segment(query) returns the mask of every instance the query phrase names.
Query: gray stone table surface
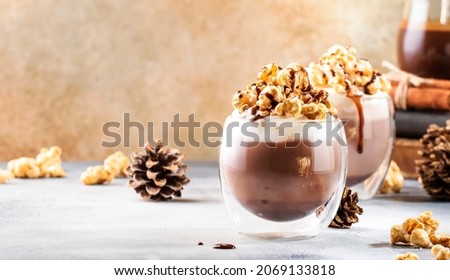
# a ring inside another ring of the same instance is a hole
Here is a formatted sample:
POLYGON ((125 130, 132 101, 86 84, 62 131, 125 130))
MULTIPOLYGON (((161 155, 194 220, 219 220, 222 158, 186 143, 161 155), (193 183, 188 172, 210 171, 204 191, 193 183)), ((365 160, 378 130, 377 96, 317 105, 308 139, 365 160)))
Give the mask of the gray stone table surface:
POLYGON ((69 175, 65 178, 55 179, 14 180, 0 186, 0 259, 388 259, 393 259, 396 254, 412 251, 418 254, 421 259, 433 259, 429 249, 414 249, 389 245, 389 231, 391 226, 402 222, 406 218, 430 209, 441 222, 440 231, 450 233, 450 203, 432 201, 415 180, 409 180, 400 194, 378 195, 371 200, 360 202, 365 212, 351 229, 345 230, 329 228, 315 238, 304 240, 270 240, 253 238, 239 234, 235 228, 222 199, 216 163, 210 162, 189 163, 188 174, 192 182, 184 188, 182 198, 167 202, 145 202, 131 189, 126 187, 126 179, 116 179, 111 185, 95 186, 85 186, 79 182, 81 172, 94 163, 66 163, 64 167, 69 175), (234 250, 212 250, 213 245, 222 242, 232 243, 238 248, 234 250), (205 245, 199 246, 199 241, 205 245))

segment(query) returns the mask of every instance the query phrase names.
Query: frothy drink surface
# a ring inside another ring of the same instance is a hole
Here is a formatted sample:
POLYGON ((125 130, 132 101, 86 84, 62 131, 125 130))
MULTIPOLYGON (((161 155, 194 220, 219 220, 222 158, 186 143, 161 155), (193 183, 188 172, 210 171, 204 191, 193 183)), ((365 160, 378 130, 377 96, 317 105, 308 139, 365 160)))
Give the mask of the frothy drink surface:
POLYGON ((223 176, 233 196, 245 209, 258 216, 271 221, 289 221, 301 218, 314 212, 331 198, 339 179, 341 169, 340 165, 342 160, 339 146, 327 147, 322 146, 314 148, 309 147, 300 140, 284 142, 270 143, 263 142, 251 143, 255 147, 234 147, 233 151, 239 156, 229 157, 223 161, 223 176), (318 153, 316 149, 323 149, 318 153))

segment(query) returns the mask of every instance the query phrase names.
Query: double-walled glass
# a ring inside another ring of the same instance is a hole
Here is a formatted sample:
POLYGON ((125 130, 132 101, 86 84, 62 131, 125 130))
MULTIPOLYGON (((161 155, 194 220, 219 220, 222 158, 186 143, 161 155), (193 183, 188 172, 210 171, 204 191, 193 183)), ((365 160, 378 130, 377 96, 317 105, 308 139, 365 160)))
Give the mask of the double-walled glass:
POLYGON ((230 116, 226 119, 220 153, 220 176, 224 200, 241 233, 263 237, 291 237, 304 238, 313 237, 329 225, 339 206, 345 181, 347 165, 347 147, 342 121, 332 118, 319 121, 300 120, 291 118, 271 117, 254 121, 238 116, 230 116))
POLYGON ((390 97, 384 93, 378 93, 374 95, 368 95, 364 94, 357 99, 352 99, 343 94, 341 94, 331 91, 329 97, 337 109, 339 117, 345 124, 345 129, 348 145, 348 167, 346 184, 357 192, 361 199, 368 199, 373 197, 381 186, 388 170, 391 158, 395 133, 395 125, 393 115, 394 110, 390 97))

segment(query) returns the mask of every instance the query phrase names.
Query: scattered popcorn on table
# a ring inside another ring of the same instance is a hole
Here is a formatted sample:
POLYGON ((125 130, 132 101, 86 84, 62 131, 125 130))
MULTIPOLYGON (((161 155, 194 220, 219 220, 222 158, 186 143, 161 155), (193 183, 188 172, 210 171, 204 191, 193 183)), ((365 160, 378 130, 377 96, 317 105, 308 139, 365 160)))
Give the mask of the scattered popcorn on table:
POLYGON ((432 212, 430 211, 425 211, 417 217, 420 222, 424 224, 425 230, 427 231, 428 235, 434 235, 435 231, 438 229, 439 225, 439 221, 435 218, 432 217, 432 212))
POLYGON ((86 171, 81 174, 81 181, 86 185, 98 185, 102 184, 109 183, 113 180, 114 176, 113 174, 102 165, 97 165, 99 166, 88 167, 86 171))
POLYGON ((450 249, 441 245, 434 245, 431 250, 432 254, 435 256, 436 260, 450 260, 450 249))
POLYGON ((450 247, 450 235, 445 233, 441 234, 434 234, 430 235, 430 239, 433 244, 438 245, 442 245, 446 247, 450 247))
POLYGON ((36 157, 37 158, 23 157, 12 160, 8 163, 8 170, 12 173, 14 177, 21 178, 30 178, 53 177, 65 177, 65 173, 61 165, 61 157, 62 151, 58 146, 53 146, 49 148, 42 148, 40 152, 36 157))
POLYGON ((125 177, 127 176, 126 171, 128 167, 130 164, 130 159, 121 152, 120 151, 114 153, 110 155, 104 160, 104 164, 105 168, 109 170, 113 175, 114 177, 118 177, 120 176, 125 177))
POLYGON ((14 177, 12 173, 8 170, 4 170, 0 169, 0 184, 2 184, 8 181, 14 177))
POLYGON ((431 241, 432 237, 439 226, 439 221, 432 217, 432 212, 426 211, 421 214, 416 218, 409 218, 404 221, 401 225, 394 225, 391 229, 390 233, 391 243, 396 244, 400 243, 409 244, 425 248, 429 247, 432 243, 431 241))
POLYGON ((395 161, 391 161, 390 164, 387 175, 386 176, 383 184, 381 188, 380 187, 380 192, 384 194, 387 193, 391 192, 398 193, 402 188, 404 184, 404 178, 399 167, 396 163, 395 161))
POLYGON ((24 157, 23 157, 13 160, 8 163, 8 170, 17 178, 39 178, 41 175, 41 171, 34 158, 24 157))
POLYGON ((417 254, 410 252, 409 252, 405 254, 398 254, 395 258, 395 260, 418 260, 419 258, 417 254))
POLYGON ((428 235, 426 231, 422 229, 414 229, 411 233, 410 237, 410 241, 411 243, 423 248, 425 248, 429 247, 431 243, 428 235))
POLYGON ((62 160, 61 159, 62 149, 56 146, 53 146, 49 148, 42 148, 40 152, 36 158, 36 162, 40 169, 41 177, 65 177, 66 175, 61 165, 62 160))
POLYGON ((86 171, 81 175, 81 181, 86 185, 97 185, 111 183, 114 178, 122 176, 126 177, 127 175, 126 171, 130 164, 129 158, 125 156, 122 152, 115 152, 107 157, 104 161, 104 164, 92 167, 88 167, 86 171))

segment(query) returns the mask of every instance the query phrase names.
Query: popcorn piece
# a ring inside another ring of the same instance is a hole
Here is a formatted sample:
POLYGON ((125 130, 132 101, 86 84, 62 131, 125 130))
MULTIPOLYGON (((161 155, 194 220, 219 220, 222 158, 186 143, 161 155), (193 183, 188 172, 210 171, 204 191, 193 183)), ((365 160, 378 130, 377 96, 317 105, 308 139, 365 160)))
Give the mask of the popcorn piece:
POLYGON ((275 108, 276 105, 283 101, 284 101, 285 98, 282 92, 284 90, 283 89, 276 86, 268 86, 260 93, 258 101, 256 102, 256 106, 258 106, 260 111, 269 111, 275 108))
POLYGON ((418 260, 419 258, 417 254, 410 252, 409 252, 405 254, 398 254, 395 258, 395 260, 418 260))
POLYGON ((287 99, 280 103, 275 107, 275 113, 278 115, 284 115, 291 116, 295 118, 300 117, 302 113, 302 101, 297 98, 299 97, 294 97, 287 99))
POLYGON ((424 212, 418 216, 418 220, 422 223, 423 223, 428 234, 429 235, 434 235, 435 232, 439 226, 439 221, 436 219, 432 217, 432 212, 430 211, 426 211, 424 212))
POLYGON ((257 100, 256 96, 252 91, 248 90, 243 90, 245 91, 239 91, 234 94, 233 99, 233 106, 241 113, 250 108, 256 105, 256 100, 257 100))
POLYGON ((8 169, 15 177, 20 178, 28 178, 51 177, 65 177, 65 173, 61 165, 61 159, 60 157, 62 152, 60 148, 55 146, 48 148, 42 148, 40 152, 36 157, 36 159, 33 158, 23 157, 13 160, 8 163, 8 169))
POLYGON ((450 260, 450 249, 445 247, 441 245, 434 245, 431 249, 432 254, 434 255, 436 260, 450 260))
POLYGON ((258 75, 258 80, 261 80, 267 83, 272 83, 276 78, 279 70, 281 70, 281 67, 274 63, 272 63, 263 67, 263 68, 259 74, 258 75))
POLYGON ((425 228, 424 224, 419 221, 418 219, 414 218, 408 218, 403 222, 402 227, 403 232, 404 232, 407 234, 411 234, 414 229, 425 229, 425 228))
POLYGON ((319 104, 316 104, 316 109, 315 113, 311 114, 304 114, 310 119, 325 119, 326 117, 326 112, 328 111, 325 105, 321 103, 317 103, 319 104))
POLYGON ((127 176, 126 171, 129 165, 130 165, 130 161, 128 157, 126 156, 121 152, 115 152, 107 157, 104 161, 104 165, 106 169, 110 171, 113 175, 115 177, 122 176, 126 177, 127 176))
POLYGON ((410 243, 409 236, 409 235, 405 233, 400 225, 395 225, 391 228, 390 233, 391 244, 404 243, 410 243))
POLYGON ((308 74, 305 68, 303 68, 300 64, 294 63, 290 63, 285 70, 280 70, 277 75, 277 79, 276 80, 279 86, 286 87, 296 93, 310 91, 311 87, 308 74))
POLYGON ((320 87, 331 86, 338 92, 344 93, 350 90, 350 85, 355 86, 367 94, 374 94, 380 91, 385 92, 390 92, 391 86, 386 77, 373 68, 369 61, 357 57, 357 53, 355 48, 336 45, 330 48, 320 59, 318 63, 311 63, 307 69, 310 75, 313 86, 320 87))
POLYGON ((420 247, 425 248, 429 247, 431 243, 428 235, 426 231, 422 229, 414 229, 411 234, 410 237, 410 241, 411 243, 420 247))
POLYGON ((259 95, 264 89, 267 85, 268 84, 263 81, 259 80, 254 83, 247 85, 246 90, 247 90, 253 95, 254 101, 253 103, 252 101, 252 106, 255 105, 257 99, 259 95))
POLYGON ((404 184, 404 178, 401 173, 400 169, 396 162, 392 160, 390 163, 389 169, 384 181, 383 185, 380 189, 380 192, 384 194, 387 193, 392 192, 399 193, 404 184))
POLYGON ((437 245, 437 244, 442 245, 446 247, 450 247, 450 235, 443 233, 445 234, 436 235, 434 234, 430 235, 430 239, 432 243, 432 244, 437 245))
POLYGON ((13 160, 8 163, 8 171, 9 171, 15 176, 13 177, 22 178, 39 178, 41 175, 41 171, 34 158, 22 157, 17 159, 13 160))
POLYGON ((106 183, 110 183, 113 179, 114 175, 102 165, 92 167, 88 167, 86 171, 85 172, 81 174, 81 181, 86 185, 97 185, 106 183))
POLYGON ((14 177, 12 173, 8 170, 4 170, 0 169, 0 184, 4 183, 8 181, 14 177))
POLYGON ((36 157, 36 162, 39 168, 41 173, 40 177, 65 177, 66 175, 61 165, 61 158, 62 150, 58 146, 53 146, 49 148, 42 148, 40 152, 36 157))

